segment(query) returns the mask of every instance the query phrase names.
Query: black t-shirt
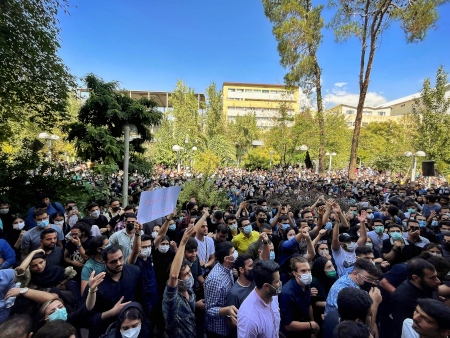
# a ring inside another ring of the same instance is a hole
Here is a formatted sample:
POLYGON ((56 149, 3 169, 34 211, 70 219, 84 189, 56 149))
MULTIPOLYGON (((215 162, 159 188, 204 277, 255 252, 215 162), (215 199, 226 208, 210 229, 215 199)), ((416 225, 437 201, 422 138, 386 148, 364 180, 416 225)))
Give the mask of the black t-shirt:
MULTIPOLYGON (((400 263, 405 262, 420 254, 422 250, 418 247, 412 242, 406 239, 404 239, 405 243, 408 242, 408 244, 403 247, 400 251, 396 253, 396 257, 394 259, 390 264, 392 266, 400 263)), ((383 255, 389 253, 392 249, 393 245, 391 242, 391 238, 390 238, 383 240, 383 247, 382 251, 383 255)))

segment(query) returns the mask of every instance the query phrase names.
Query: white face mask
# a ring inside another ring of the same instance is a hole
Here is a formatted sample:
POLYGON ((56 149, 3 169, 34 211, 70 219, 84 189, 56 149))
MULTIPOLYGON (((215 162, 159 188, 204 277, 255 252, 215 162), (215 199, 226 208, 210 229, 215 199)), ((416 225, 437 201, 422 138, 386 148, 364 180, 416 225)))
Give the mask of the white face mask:
POLYGON ((351 243, 347 243, 346 246, 347 250, 351 252, 355 250, 355 242, 349 242, 351 243))
POLYGON ((148 247, 144 249, 141 249, 141 253, 140 251, 141 256, 145 257, 149 257, 151 254, 151 250, 152 248, 150 247, 148 247))
POLYGON ((20 222, 16 224, 13 224, 13 229, 16 230, 22 230, 24 228, 25 224, 24 222, 20 222))
POLYGON ((320 250, 319 253, 320 256, 324 256, 324 254, 328 254, 327 255, 329 254, 329 250, 327 249, 323 249, 325 250, 320 250))
POLYGON ((235 261, 238 257, 238 253, 237 250, 235 250, 232 255, 234 258, 235 261))
POLYGON ((137 338, 139 335, 141 328, 141 326, 137 326, 139 327, 131 328, 125 331, 121 331, 122 338, 137 338))
POLYGON ((312 274, 310 273, 306 273, 308 274, 297 274, 297 275, 299 279, 303 284, 307 285, 311 284, 312 280, 312 274))
POLYGON ((160 245, 159 248, 158 248, 161 253, 167 253, 167 252, 169 249, 169 245, 160 245))
POLYGON ((151 235, 154 240, 157 236, 159 234, 157 233, 159 232, 155 231, 154 232, 153 231, 151 235))
POLYGON ((54 221, 55 226, 56 225, 58 225, 62 226, 64 222, 63 220, 61 221, 54 221))

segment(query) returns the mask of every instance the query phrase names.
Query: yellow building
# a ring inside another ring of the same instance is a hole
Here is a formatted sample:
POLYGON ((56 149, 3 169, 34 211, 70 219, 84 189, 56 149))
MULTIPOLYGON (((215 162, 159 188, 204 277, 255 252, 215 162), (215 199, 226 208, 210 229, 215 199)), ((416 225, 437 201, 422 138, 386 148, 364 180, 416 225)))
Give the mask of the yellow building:
POLYGON ((255 113, 258 127, 262 129, 269 129, 274 126, 275 119, 278 115, 280 104, 287 106, 287 111, 290 116, 299 113, 299 91, 298 87, 289 92, 284 85, 258 84, 224 82, 222 87, 223 93, 223 108, 228 120, 231 121, 235 120, 238 115, 242 116, 251 113, 255 113))
MULTIPOLYGON (((362 126, 368 125, 369 123, 378 122, 383 122, 391 120, 398 121, 401 116, 391 116, 391 106, 385 106, 381 107, 378 106, 374 107, 363 107, 362 126)), ((351 128, 355 127, 355 122, 357 107, 349 105, 342 104, 337 106, 330 109, 331 110, 336 111, 342 114, 346 117, 347 125, 351 128)))

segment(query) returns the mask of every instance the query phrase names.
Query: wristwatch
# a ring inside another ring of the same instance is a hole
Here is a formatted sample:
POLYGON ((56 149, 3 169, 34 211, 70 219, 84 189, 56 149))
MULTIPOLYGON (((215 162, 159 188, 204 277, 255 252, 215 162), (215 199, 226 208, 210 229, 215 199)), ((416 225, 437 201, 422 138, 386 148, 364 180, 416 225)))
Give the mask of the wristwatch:
POLYGON ((28 287, 24 287, 26 288, 23 288, 20 290, 20 294, 23 295, 30 289, 28 287))

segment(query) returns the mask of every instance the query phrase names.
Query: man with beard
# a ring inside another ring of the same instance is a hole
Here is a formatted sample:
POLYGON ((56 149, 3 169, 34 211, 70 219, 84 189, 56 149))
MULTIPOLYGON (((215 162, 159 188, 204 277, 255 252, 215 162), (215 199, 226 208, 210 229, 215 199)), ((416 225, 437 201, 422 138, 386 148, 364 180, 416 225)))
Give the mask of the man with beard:
POLYGON ((91 314, 87 317, 90 338, 99 337, 106 331, 109 325, 115 322, 121 309, 131 301, 142 300, 141 274, 138 266, 129 264, 125 264, 124 256, 121 249, 118 245, 110 245, 102 251, 102 257, 106 270, 105 278, 95 291, 90 291, 90 288, 85 288, 84 295, 84 299, 88 296, 88 292, 96 292, 96 302, 91 314))
MULTIPOLYGON (((251 256, 245 254, 241 255, 236 259, 234 267, 237 271, 239 276, 235 283, 234 283, 227 296, 227 306, 234 305, 238 309, 249 294, 254 290, 255 286, 253 279, 253 260, 251 256)), ((230 323, 233 327, 230 337, 237 337, 237 330, 236 326, 230 320, 230 323)))
POLYGON ((393 337, 397 338, 401 336, 403 321, 407 318, 412 318, 415 309, 419 298, 431 298, 433 291, 436 291, 441 283, 434 267, 430 262, 420 258, 413 258, 407 263, 408 279, 399 286, 392 295, 391 302, 391 312, 394 323, 394 333, 393 337))
POLYGON ((402 338, 444 338, 450 336, 450 324, 449 320, 450 316, 450 307, 446 306, 442 303, 433 299, 419 299, 412 319, 410 318, 406 319, 403 323, 402 338))
POLYGON ((40 235, 40 243, 41 241, 40 249, 44 250, 46 257, 47 264, 50 266, 60 266, 62 261, 63 255, 63 249, 56 245, 57 241, 57 232, 54 228, 49 228, 42 231, 40 235))
MULTIPOLYGON (((132 213, 129 213, 125 215, 124 221, 126 225, 126 228, 119 231, 113 234, 109 239, 109 243, 112 245, 116 244, 120 246, 123 253, 125 262, 127 262, 129 257, 131 254, 132 246, 134 241, 135 233, 135 225, 137 222, 136 218, 136 214, 132 213)), ((140 234, 143 235, 143 231, 141 231, 140 234)))

